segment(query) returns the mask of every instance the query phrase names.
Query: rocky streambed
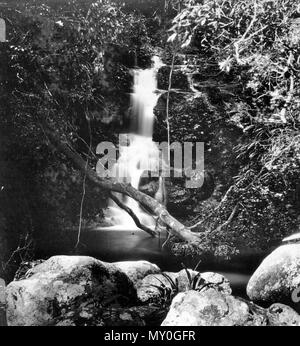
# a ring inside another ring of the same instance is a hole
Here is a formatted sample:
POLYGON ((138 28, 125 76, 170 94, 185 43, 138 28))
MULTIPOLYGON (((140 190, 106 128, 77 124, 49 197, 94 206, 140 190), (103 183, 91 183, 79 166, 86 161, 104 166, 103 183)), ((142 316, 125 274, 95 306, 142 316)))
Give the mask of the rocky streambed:
POLYGON ((80 326, 84 325, 105 326, 234 326, 300 325, 300 307, 298 293, 300 285, 300 244, 288 244, 279 247, 264 260, 250 279, 247 288, 249 300, 232 295, 232 291, 229 280, 223 275, 212 272, 199 272, 185 268, 178 272, 162 272, 158 266, 147 261, 128 261, 109 263, 87 256, 54 256, 26 270, 21 268, 16 277, 7 287, 6 292, 7 316, 8 324, 12 326, 32 325, 36 326, 53 325, 80 326))

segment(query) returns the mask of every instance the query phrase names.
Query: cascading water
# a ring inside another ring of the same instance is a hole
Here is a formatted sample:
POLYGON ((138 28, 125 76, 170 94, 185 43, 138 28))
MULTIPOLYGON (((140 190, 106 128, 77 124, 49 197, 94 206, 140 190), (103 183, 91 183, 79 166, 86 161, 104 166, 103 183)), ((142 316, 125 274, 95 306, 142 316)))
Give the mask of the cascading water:
MULTIPOLYGON (((158 57, 154 56, 152 60, 154 65, 149 69, 144 70, 138 69, 134 70, 134 85, 133 92, 131 96, 131 108, 133 117, 132 126, 135 129, 128 136, 128 146, 120 146, 119 151, 119 158, 113 169, 116 177, 120 181, 130 183, 134 188, 138 189, 141 178, 144 172, 154 167, 158 167, 159 153, 157 146, 152 140, 154 115, 153 110, 157 102, 159 95, 157 91, 157 80, 156 78, 158 69, 163 65, 158 57)), ((111 200, 109 207, 106 213, 106 217, 116 228, 129 229, 138 229, 132 219, 125 211, 121 209, 111 200)), ((154 227, 154 218, 142 210, 137 202, 129 197, 120 195, 119 198, 123 199, 123 203, 130 207, 140 220, 144 224, 149 227, 154 227)))

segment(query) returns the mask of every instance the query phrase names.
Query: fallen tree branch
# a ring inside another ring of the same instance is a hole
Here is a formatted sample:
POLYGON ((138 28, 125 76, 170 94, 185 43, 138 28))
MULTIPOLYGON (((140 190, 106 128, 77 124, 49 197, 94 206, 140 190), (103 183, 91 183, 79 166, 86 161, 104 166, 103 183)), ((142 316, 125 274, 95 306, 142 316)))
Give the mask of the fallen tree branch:
POLYGON ((142 192, 134 188, 129 184, 120 182, 113 178, 101 178, 90 166, 86 169, 85 165, 86 163, 76 151, 70 146, 66 140, 62 140, 57 133, 48 126, 48 124, 40 119, 45 133, 53 145, 69 159, 70 159, 73 163, 82 173, 86 172, 88 181, 107 190, 124 194, 136 200, 154 215, 160 218, 163 223, 165 223, 172 235, 176 236, 181 239, 188 242, 199 242, 200 240, 199 236, 191 231, 174 217, 169 214, 165 207, 153 198, 142 192))
POLYGON ((18 253, 19 256, 22 263, 24 260, 22 253, 24 252, 25 255, 24 256, 27 257, 26 255, 30 249, 33 244, 33 239, 31 238, 29 233, 27 233, 24 240, 24 244, 22 246, 22 240, 20 237, 19 242, 17 248, 11 253, 9 258, 8 259, 5 263, 2 263, 2 269, 4 272, 18 253))
POLYGON ((212 210, 204 219, 202 219, 195 224, 189 227, 189 229, 193 229, 199 226, 209 219, 211 216, 217 212, 227 199, 229 195, 235 186, 236 185, 232 185, 227 191, 220 202, 217 207, 212 210))
POLYGON ((110 193, 110 197, 119 207, 127 212, 135 222, 136 226, 148 233, 153 237, 155 237, 158 233, 154 230, 153 230, 142 224, 141 223, 139 219, 136 215, 132 210, 132 209, 127 206, 120 201, 113 193, 110 193))
POLYGON ((233 209, 228 219, 223 223, 219 226, 213 230, 211 231, 214 232, 220 232, 222 228, 226 227, 231 222, 237 211, 239 204, 238 202, 233 209))

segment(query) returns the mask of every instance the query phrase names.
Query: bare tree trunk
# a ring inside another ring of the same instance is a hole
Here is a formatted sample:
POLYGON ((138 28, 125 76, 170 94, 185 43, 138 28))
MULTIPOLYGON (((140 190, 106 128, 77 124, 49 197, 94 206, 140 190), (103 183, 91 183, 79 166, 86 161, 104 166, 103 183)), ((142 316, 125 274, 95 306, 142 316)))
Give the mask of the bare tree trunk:
POLYGON ((123 183, 111 178, 100 178, 97 174, 91 167, 86 167, 86 163, 79 154, 74 151, 67 142, 59 138, 59 135, 54 132, 48 125, 43 122, 43 129, 47 135, 50 141, 57 149, 63 153, 80 169, 82 173, 86 172, 86 176, 89 181, 107 190, 124 194, 136 200, 150 212, 158 217, 166 226, 171 234, 187 242, 199 242, 199 238, 197 234, 192 232, 175 218, 169 214, 163 205, 151 197, 132 187, 132 185, 123 183))

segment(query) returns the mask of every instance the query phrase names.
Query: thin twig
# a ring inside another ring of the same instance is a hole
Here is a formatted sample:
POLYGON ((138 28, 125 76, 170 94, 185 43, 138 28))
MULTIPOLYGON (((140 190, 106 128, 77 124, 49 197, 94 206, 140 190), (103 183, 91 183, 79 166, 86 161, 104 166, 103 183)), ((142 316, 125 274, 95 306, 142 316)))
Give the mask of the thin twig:
POLYGON ((82 227, 82 223, 83 205, 84 201, 86 192, 86 176, 87 176, 86 172, 88 165, 88 159, 87 157, 86 164, 86 169, 84 175, 82 187, 83 189, 81 201, 80 206, 79 223, 78 229, 77 240, 75 245, 75 249, 77 248, 80 242, 81 231, 82 227))
MULTIPOLYGON (((89 156, 87 156, 83 181, 82 189, 83 189, 81 201, 80 205, 79 224, 78 228, 77 241, 75 245, 75 248, 76 250, 80 242, 80 240, 82 225, 83 206, 86 192, 86 186, 87 172, 89 161, 89 156)), ((90 120, 87 113, 86 114, 86 119, 88 123, 89 135, 90 142, 89 147, 89 153, 91 150, 92 140, 91 131, 90 120)))
POLYGON ((22 251, 23 251, 27 252, 34 241, 31 239, 28 240, 29 236, 29 234, 27 233, 24 240, 24 244, 25 245, 21 246, 21 239, 20 237, 18 245, 17 247, 11 254, 7 261, 3 264, 2 265, 2 270, 5 271, 8 266, 15 256, 15 255, 19 254, 19 255, 22 261, 22 254, 21 256, 22 251))

